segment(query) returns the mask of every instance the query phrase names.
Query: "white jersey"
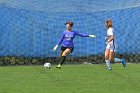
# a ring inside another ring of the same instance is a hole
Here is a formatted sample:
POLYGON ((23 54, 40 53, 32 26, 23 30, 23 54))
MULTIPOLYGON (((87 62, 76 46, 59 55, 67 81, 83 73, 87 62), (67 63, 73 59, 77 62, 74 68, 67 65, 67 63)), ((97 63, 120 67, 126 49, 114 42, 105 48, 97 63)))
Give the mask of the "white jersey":
POLYGON ((117 46, 116 42, 115 41, 114 30, 111 26, 107 31, 107 37, 111 36, 112 34, 114 37, 114 39, 107 44, 106 48, 109 49, 110 49, 110 51, 116 52, 117 46))
MULTIPOLYGON (((114 37, 114 30, 111 26, 107 31, 107 37, 111 36, 112 34, 114 37)), ((109 42, 109 44, 113 44, 114 42, 114 38, 113 40, 109 42)))

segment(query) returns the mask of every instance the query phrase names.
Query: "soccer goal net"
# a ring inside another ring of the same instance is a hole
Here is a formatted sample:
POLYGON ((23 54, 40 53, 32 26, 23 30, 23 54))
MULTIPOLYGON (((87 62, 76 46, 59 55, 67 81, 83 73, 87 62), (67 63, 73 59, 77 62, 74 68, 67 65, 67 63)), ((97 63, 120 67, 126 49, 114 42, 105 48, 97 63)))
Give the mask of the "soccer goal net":
POLYGON ((106 44, 105 43, 106 30, 105 21, 107 19, 111 19, 113 23, 113 26, 118 48, 117 49, 116 56, 122 53, 128 62, 140 62, 140 0, 119 0, 115 1, 111 0, 1 0, 0 3, 0 55, 1 65, 5 64, 5 62, 16 64, 31 64, 28 62, 40 64, 44 62, 56 62, 59 57, 60 46, 55 53, 52 48, 56 45, 60 38, 62 33, 66 28, 64 25, 66 21, 70 21, 74 22, 73 30, 75 30, 81 33, 88 34, 92 34, 96 35, 96 39, 90 38, 83 38, 77 36, 74 40, 75 48, 73 53, 69 55, 68 62, 91 62, 100 63, 104 62, 104 53, 106 44))

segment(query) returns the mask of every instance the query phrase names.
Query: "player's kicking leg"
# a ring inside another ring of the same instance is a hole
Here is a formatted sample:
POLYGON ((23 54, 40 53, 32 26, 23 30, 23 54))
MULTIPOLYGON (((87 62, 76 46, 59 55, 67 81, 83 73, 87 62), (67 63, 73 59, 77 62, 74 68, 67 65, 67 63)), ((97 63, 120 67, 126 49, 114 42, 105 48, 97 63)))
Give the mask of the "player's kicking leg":
POLYGON ((67 55, 71 53, 71 51, 68 47, 65 51, 63 51, 60 62, 58 66, 55 68, 61 68, 61 66, 65 61, 67 55))

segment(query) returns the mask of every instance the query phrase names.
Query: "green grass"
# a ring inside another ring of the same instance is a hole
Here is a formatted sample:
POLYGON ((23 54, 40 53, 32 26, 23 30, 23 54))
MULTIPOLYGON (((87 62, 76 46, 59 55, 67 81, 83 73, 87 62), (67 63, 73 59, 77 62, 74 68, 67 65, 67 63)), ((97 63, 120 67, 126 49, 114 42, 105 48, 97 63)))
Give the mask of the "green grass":
POLYGON ((140 93, 140 64, 128 64, 126 69, 123 68, 121 64, 114 64, 113 66, 113 70, 111 71, 107 70, 105 64, 101 65, 64 65, 62 69, 56 69, 53 65, 51 69, 45 69, 44 67, 40 66, 22 66, 4 67, 0 67, 0 93, 140 93))

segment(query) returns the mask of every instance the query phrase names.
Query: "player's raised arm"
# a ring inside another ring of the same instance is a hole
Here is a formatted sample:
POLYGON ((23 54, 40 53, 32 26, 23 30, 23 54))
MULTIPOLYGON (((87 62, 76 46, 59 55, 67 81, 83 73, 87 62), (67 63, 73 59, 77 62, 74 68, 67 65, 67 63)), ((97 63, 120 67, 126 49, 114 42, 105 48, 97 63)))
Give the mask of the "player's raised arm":
POLYGON ((96 38, 96 36, 94 35, 83 34, 76 31, 76 35, 83 37, 89 37, 96 38))

